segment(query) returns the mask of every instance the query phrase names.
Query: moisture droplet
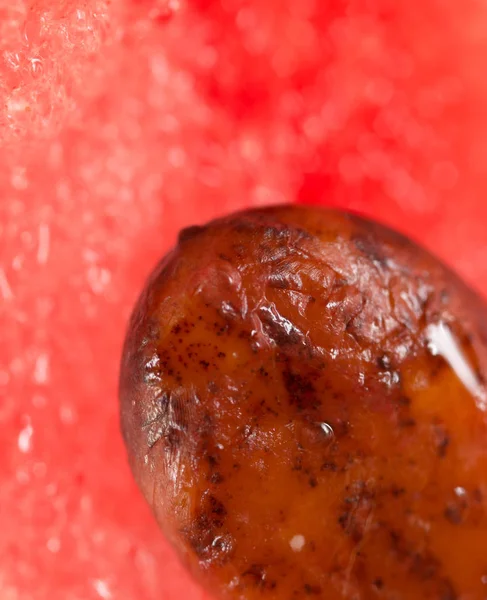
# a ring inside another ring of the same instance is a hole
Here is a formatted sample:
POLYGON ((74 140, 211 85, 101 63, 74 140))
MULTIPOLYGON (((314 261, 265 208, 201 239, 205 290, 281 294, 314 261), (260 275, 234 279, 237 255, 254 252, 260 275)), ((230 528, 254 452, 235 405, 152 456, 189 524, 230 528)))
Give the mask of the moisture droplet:
POLYGON ((290 545, 293 551, 296 552, 300 552, 304 547, 305 543, 305 539, 303 535, 298 534, 293 537, 290 541, 290 545))
POLYGON ((320 426, 322 430, 325 434, 327 438, 331 438, 334 437, 334 432, 332 426, 327 423, 324 422, 320 424, 320 426))
POLYGON ((474 368, 465 355, 461 347, 448 326, 444 323, 430 325, 427 330, 428 346, 430 353, 434 356, 440 355, 450 366, 463 384, 473 396, 479 409, 483 412, 487 412, 487 399, 485 391, 482 384, 478 379, 474 368))

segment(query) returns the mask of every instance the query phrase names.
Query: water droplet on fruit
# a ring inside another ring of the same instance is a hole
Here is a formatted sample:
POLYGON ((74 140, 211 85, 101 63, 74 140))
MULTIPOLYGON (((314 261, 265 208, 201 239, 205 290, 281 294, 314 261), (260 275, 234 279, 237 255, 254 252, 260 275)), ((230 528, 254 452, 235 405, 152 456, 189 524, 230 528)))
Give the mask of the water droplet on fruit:
POLYGON ((440 355, 450 366, 463 384, 475 398, 478 408, 484 412, 487 411, 487 396, 484 388, 482 384, 478 379, 474 368, 471 364, 448 326, 444 323, 430 325, 427 330, 427 345, 428 349, 433 356, 440 355))
POLYGON ((298 534, 293 537, 290 541, 290 545, 293 551, 296 552, 300 552, 304 547, 305 543, 305 539, 303 535, 298 534))
POLYGON ((326 437, 330 439, 334 437, 334 432, 332 426, 327 423, 324 422, 320 424, 320 426, 326 437))

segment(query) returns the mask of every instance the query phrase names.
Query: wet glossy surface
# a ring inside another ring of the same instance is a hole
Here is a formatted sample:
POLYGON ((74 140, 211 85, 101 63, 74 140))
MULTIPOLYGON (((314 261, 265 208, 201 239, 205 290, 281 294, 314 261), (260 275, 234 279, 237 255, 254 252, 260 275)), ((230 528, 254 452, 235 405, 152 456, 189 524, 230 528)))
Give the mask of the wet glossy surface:
POLYGON ((487 425, 484 383, 487 370, 486 311, 479 299, 439 262, 397 234, 367 221, 341 213, 290 207, 243 213, 182 233, 177 247, 157 268, 133 316, 123 358, 121 382, 122 422, 133 471, 163 530, 198 579, 219 598, 239 599, 270 598, 281 600, 312 597, 321 599, 416 598, 447 600, 484 598, 487 588, 487 425))

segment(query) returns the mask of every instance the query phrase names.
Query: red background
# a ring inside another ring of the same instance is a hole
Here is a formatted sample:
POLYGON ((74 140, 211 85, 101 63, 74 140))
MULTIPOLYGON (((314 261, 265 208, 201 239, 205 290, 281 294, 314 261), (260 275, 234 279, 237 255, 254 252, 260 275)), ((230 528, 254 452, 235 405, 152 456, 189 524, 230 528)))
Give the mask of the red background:
POLYGON ((487 4, 478 1, 334 0, 164 0, 0 0, 0 491, 0 596, 2 600, 197 599, 203 595, 187 578, 154 525, 129 473, 118 429, 117 384, 119 357, 127 318, 148 271, 172 243, 179 228, 245 206, 298 201, 342 206, 367 213, 404 231, 435 251, 483 293, 487 292, 486 202, 487 182, 487 80, 484 73, 487 48, 487 4))

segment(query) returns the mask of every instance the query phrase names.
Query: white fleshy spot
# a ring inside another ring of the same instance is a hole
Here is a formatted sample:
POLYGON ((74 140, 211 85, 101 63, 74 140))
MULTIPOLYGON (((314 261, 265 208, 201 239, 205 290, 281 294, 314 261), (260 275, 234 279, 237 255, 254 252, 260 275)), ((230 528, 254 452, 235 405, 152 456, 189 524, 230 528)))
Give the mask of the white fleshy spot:
POLYGON ((107 583, 105 581, 101 580, 96 580, 93 582, 93 586, 98 595, 102 598, 106 600, 112 598, 112 595, 107 583))
POLYGON ((19 434, 18 439, 18 446, 19 450, 23 453, 27 453, 31 451, 32 447, 32 442, 33 428, 30 422, 28 422, 19 434))
POLYGON ((40 385, 48 383, 49 377, 49 355, 45 353, 39 355, 37 359, 35 364, 34 375, 34 381, 40 385))
POLYGON ((111 273, 105 268, 100 267, 94 265, 89 268, 87 272, 87 277, 88 283, 92 290, 96 295, 102 294, 111 281, 111 273))

